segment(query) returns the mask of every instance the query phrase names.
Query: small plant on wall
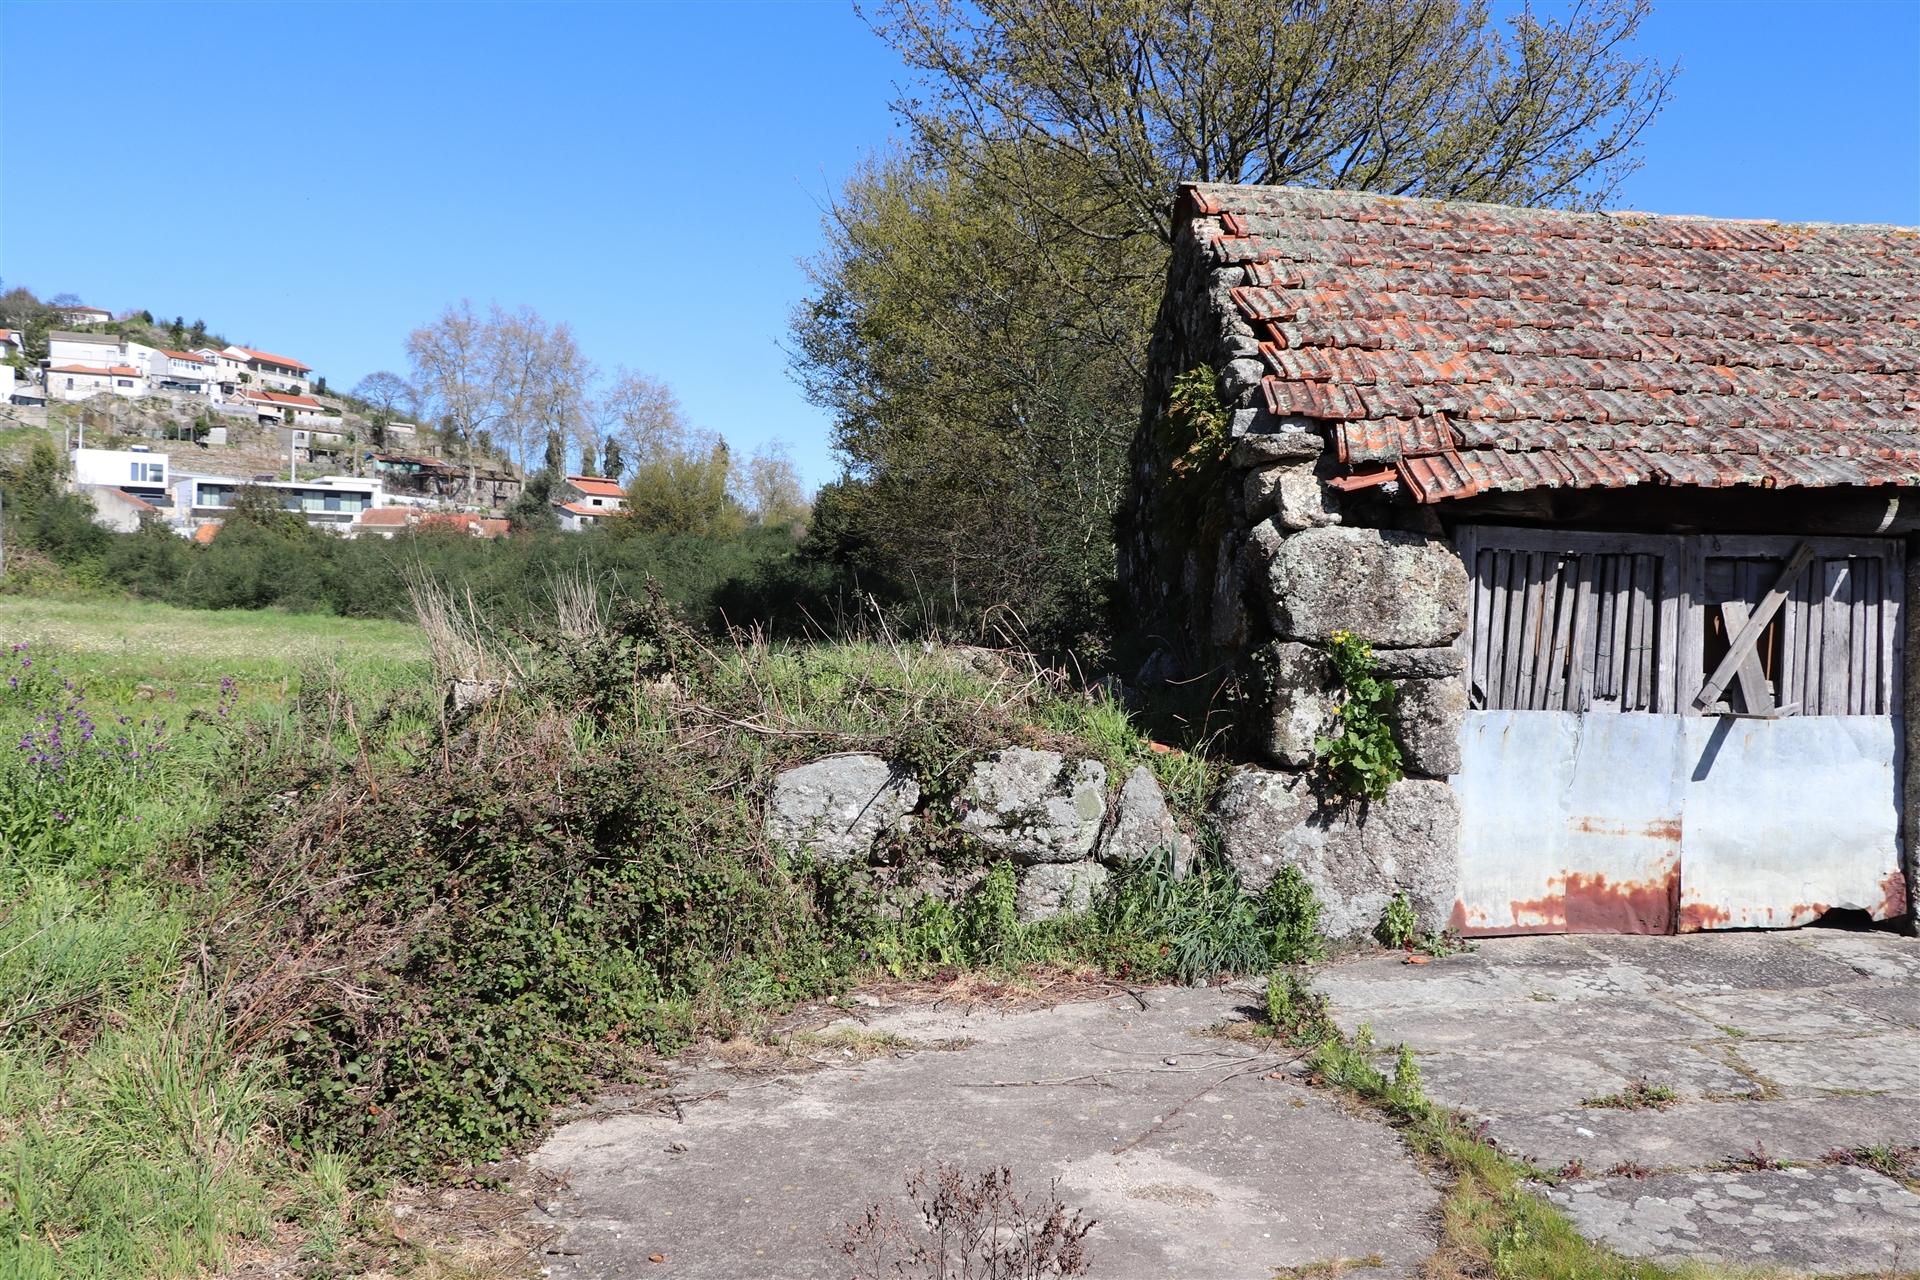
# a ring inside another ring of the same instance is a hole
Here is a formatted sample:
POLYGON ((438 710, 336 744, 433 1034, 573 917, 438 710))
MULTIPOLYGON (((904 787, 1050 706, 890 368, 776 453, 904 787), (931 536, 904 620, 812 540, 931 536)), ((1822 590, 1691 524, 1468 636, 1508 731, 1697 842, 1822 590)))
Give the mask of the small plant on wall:
POLYGON ((1342 629, 1331 634, 1327 650, 1342 690, 1332 733, 1316 738, 1316 754, 1338 789, 1353 798, 1383 798, 1390 786, 1404 776, 1401 753, 1393 735, 1391 720, 1396 693, 1392 681, 1382 678, 1370 644, 1355 634, 1342 629))

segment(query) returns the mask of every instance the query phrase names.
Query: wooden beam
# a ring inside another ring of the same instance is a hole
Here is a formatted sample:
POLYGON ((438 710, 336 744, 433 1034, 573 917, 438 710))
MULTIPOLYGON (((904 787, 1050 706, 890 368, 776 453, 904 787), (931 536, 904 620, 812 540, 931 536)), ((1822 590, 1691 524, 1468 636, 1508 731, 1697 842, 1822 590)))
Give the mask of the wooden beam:
MULTIPOLYGON (((1756 646, 1748 646, 1736 669, 1736 673, 1747 713, 1762 718, 1772 718, 1776 713, 1772 692, 1766 679, 1756 646)), ((1728 635, 1739 635, 1748 619, 1747 607, 1744 602, 1729 600, 1719 606, 1728 635)))
POLYGON ((1694 699, 1694 710, 1706 708, 1714 703, 1739 669, 1745 657, 1751 654, 1754 644, 1786 600, 1794 582, 1814 556, 1812 545, 1804 541, 1795 548, 1778 580, 1758 604, 1743 626, 1730 642, 1729 650, 1694 699))

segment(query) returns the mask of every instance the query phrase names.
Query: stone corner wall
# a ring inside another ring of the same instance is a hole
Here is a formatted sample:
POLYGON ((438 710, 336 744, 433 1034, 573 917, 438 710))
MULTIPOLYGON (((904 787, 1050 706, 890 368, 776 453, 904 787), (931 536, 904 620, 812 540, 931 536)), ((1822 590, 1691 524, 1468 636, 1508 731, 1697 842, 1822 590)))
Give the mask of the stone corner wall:
POLYGON ((1457 642, 1468 621, 1467 571, 1438 519, 1386 487, 1343 493, 1328 485, 1335 468, 1325 423, 1273 414, 1264 406, 1259 343, 1228 294, 1244 274, 1197 237, 1184 233, 1176 245, 1149 358, 1148 398, 1133 452, 1132 488, 1122 523, 1120 566, 1128 601, 1147 641, 1160 647, 1155 669, 1215 674, 1228 683, 1238 712, 1241 747, 1259 765, 1233 780, 1221 802, 1219 824, 1224 844, 1250 888, 1259 888, 1284 861, 1300 866, 1328 906, 1330 933, 1347 937, 1370 930, 1394 892, 1407 892, 1427 929, 1445 928, 1457 893, 1458 806, 1446 779, 1459 768, 1459 734, 1467 703, 1464 664, 1457 642), (1347 804, 1327 795, 1314 769, 1315 742, 1329 727, 1339 693, 1324 646, 1341 629, 1367 640, 1398 689, 1397 728, 1407 778, 1375 804, 1347 804), (1209 518, 1197 524, 1159 518, 1176 478, 1155 430, 1174 377, 1201 364, 1213 369, 1231 422, 1229 450, 1202 505, 1209 518))

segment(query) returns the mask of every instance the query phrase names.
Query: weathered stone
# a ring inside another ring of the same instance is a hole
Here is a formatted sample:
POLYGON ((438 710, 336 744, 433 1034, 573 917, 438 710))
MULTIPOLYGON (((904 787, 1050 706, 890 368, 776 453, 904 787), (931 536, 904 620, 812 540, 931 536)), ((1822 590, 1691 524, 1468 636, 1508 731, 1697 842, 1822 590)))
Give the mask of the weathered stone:
POLYGON ((1407 779, 1393 785, 1383 799, 1367 803, 1349 802, 1323 803, 1315 794, 1308 776, 1249 770, 1236 775, 1225 787, 1215 810, 1223 849, 1249 891, 1262 890, 1285 864, 1298 867, 1321 901, 1321 929, 1333 939, 1361 938, 1374 931, 1395 894, 1406 893, 1422 929, 1437 932, 1446 926, 1456 897, 1458 874, 1458 808, 1452 789, 1443 782, 1407 779))
POLYGON ((1374 654, 1381 676, 1392 679, 1433 679, 1460 675, 1464 670, 1464 655, 1457 646, 1449 645, 1425 648, 1376 649, 1374 654))
POLYGON ((1181 832, 1165 800, 1164 793, 1150 768, 1139 764, 1127 777, 1115 805, 1114 820, 1100 846, 1100 858, 1111 863, 1163 857, 1171 849, 1175 874, 1183 876, 1193 860, 1192 840, 1181 832))
POLYGON ((1240 468, 1253 468, 1282 463, 1310 461, 1320 458, 1324 454, 1325 438, 1315 431, 1293 429, 1242 435, 1235 441, 1230 457, 1231 465, 1240 468))
POLYGON ((1458 554, 1443 541, 1411 533, 1339 526, 1303 530, 1285 538, 1269 572, 1269 614, 1276 633, 1287 638, 1325 641, 1335 630, 1350 630, 1377 647, 1430 647, 1450 642, 1466 624, 1467 578, 1458 554))
POLYGON ((1231 650, 1239 650, 1247 644, 1251 627, 1251 619, 1246 605, 1247 565, 1234 534, 1230 532, 1222 536, 1218 550, 1210 613, 1210 638, 1215 645, 1231 650))
POLYGON ((1316 739, 1325 732, 1334 716, 1338 679, 1323 650, 1296 642, 1282 641, 1263 648, 1258 658, 1271 691, 1269 717, 1261 722, 1264 730, 1254 744, 1273 763, 1300 768, 1308 766, 1314 761, 1316 739))
POLYGON ((1281 528, 1291 531, 1343 522, 1338 497, 1325 483, 1335 472, 1331 456, 1314 460, 1257 466, 1247 471, 1242 484, 1242 506, 1248 519, 1272 517, 1281 528))
POLYGON ((1406 773, 1440 779, 1459 772, 1461 761, 1459 736, 1467 704, 1465 681, 1459 676, 1428 680, 1409 680, 1399 683, 1394 716, 1406 773))
POLYGON ((919 802, 920 789, 913 777, 871 754, 849 754, 825 758, 780 773, 774 780, 765 815, 765 833, 771 844, 795 850, 804 850, 836 862, 864 860, 883 836, 898 829, 919 802))
POLYGON ((1274 492, 1276 520, 1282 528, 1293 531, 1342 523, 1337 496, 1326 483, 1333 473, 1333 459, 1324 456, 1316 465, 1287 467, 1280 470, 1274 492))
POLYGON ((1256 574, 1263 583, 1269 578, 1272 565, 1286 536, 1271 519, 1262 521, 1249 531, 1248 540, 1241 551, 1250 571, 1256 574))
POLYGON ((1085 911, 1090 907, 1094 896, 1110 877, 1109 869, 1097 861, 1088 860, 1071 863, 1042 863, 1021 869, 1016 891, 1015 906, 1018 919, 1028 922, 1046 919, 1065 913, 1085 911))
POLYGON ((1266 373, 1266 365, 1258 359, 1240 358, 1228 362, 1222 374, 1222 397, 1230 403, 1236 401, 1245 393, 1259 386, 1266 373))
POLYGON ((1105 819, 1106 770, 1095 760, 1068 761, 1057 752, 1014 747, 1002 750, 975 764, 962 797, 961 828, 990 849, 1027 863, 1064 863, 1087 859, 1092 853, 1105 819))

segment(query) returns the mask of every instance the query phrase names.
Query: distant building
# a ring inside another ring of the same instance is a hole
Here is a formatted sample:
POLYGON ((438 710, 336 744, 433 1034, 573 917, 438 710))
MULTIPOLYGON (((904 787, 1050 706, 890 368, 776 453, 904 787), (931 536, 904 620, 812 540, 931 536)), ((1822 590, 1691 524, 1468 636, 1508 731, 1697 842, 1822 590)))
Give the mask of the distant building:
POLYGON ((141 496, 164 502, 169 483, 169 455, 142 450, 112 450, 81 447, 71 451, 71 480, 76 487, 108 486, 127 489, 141 496))
POLYGON ((146 517, 165 518, 171 511, 168 456, 140 449, 118 450, 78 448, 71 451, 71 487, 94 506, 96 523, 119 532, 135 532, 146 517))
POLYGON ((255 488, 274 494, 282 508, 301 514, 309 525, 339 533, 349 533, 354 520, 364 511, 385 505, 386 496, 378 479, 333 475, 300 481, 249 480, 230 476, 192 474, 177 477, 172 486, 173 506, 179 524, 195 530, 209 521, 224 519, 243 489, 255 488))
POLYGON ((330 412, 316 400, 306 395, 257 390, 243 387, 231 400, 251 407, 260 421, 322 427, 339 426, 343 420, 341 416, 330 412))
POLYGON ((372 536, 388 539, 403 531, 447 530, 485 539, 506 538, 510 533, 510 522, 503 518, 468 513, 436 511, 397 505, 365 510, 355 519, 351 536, 372 536))
POLYGON ((77 365, 49 365, 46 371, 46 388, 49 398, 67 401, 85 400, 103 392, 135 398, 145 393, 146 381, 143 371, 132 366, 120 365, 104 367, 77 365))
POLYGON ((82 305, 76 305, 57 309, 55 313, 62 323, 74 326, 87 326, 104 325, 112 321, 112 314, 104 309, 82 305))
POLYGON ((475 506, 500 511, 516 499, 524 488, 524 479, 512 473, 493 468, 451 462, 432 457, 373 450, 364 456, 376 474, 383 478, 394 491, 457 506, 475 506))
POLYGON ((152 358, 149 379, 156 390, 176 391, 209 396, 217 389, 217 371, 213 361, 205 355, 193 352, 159 349, 152 358))
POLYGON ((17 357, 24 357, 25 347, 23 333, 19 330, 0 328, 0 361, 17 357))
POLYGON ((239 386, 306 396, 311 390, 311 367, 293 358, 238 346, 229 346, 217 354, 224 381, 230 375, 230 380, 239 386))

